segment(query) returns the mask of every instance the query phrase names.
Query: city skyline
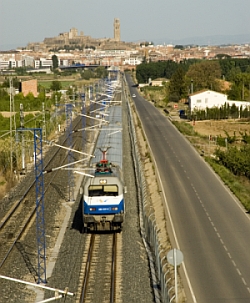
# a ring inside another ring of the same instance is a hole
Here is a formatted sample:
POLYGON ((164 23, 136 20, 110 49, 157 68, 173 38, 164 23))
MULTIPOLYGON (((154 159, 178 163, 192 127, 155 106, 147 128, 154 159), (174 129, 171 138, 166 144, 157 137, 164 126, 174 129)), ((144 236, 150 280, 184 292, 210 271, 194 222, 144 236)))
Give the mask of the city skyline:
POLYGON ((38 1, 24 0, 18 4, 13 0, 2 0, 0 6, 0 50, 7 50, 19 47, 24 47, 30 42, 42 42, 45 38, 58 36, 60 32, 68 32, 70 28, 77 28, 79 32, 83 31, 85 35, 94 38, 114 38, 113 23, 115 18, 120 19, 120 35, 121 41, 130 42, 151 41, 157 44, 205 44, 209 45, 250 43, 249 15, 250 5, 250 0, 212 0, 208 1, 196 0, 189 2, 182 0, 177 0, 173 2, 161 0, 154 2, 147 0, 116 2, 109 0, 102 2, 96 0, 84 2, 77 0, 73 2, 59 1, 38 1))

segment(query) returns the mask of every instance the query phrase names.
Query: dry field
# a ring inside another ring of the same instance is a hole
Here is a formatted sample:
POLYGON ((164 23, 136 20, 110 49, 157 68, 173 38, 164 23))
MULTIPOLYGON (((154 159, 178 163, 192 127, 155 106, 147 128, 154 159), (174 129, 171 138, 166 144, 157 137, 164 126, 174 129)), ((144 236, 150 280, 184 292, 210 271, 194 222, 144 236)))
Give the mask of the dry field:
POLYGON ((211 120, 207 121, 195 121, 195 123, 191 122, 189 122, 193 127, 194 131, 198 132, 199 134, 209 136, 209 135, 226 137, 226 131, 231 137, 235 134, 237 138, 241 138, 241 133, 245 133, 250 134, 250 121, 246 122, 239 121, 235 120, 211 120))
MULTIPOLYGON (((250 135, 250 122, 245 122, 233 120, 207 120, 203 121, 187 122, 193 127, 194 135, 192 136, 186 136, 194 147, 196 148, 201 155, 208 156, 213 156, 216 149, 218 147, 217 142, 217 138, 221 136, 223 138, 227 138, 227 136, 233 137, 235 134, 236 138, 234 145, 241 145, 242 134, 246 134, 250 135), (195 135, 198 133, 200 136, 195 135)), ((219 147, 223 149, 227 147, 219 147)))
MULTIPOLYGON (((10 118, 11 114, 9 113, 11 112, 4 111, 0 112, 1 115, 5 118, 10 118)), ((30 114, 36 115, 37 114, 42 113, 39 111, 33 111, 29 112, 24 112, 24 116, 30 114)), ((17 113, 18 112, 12 112, 12 116, 17 113)))

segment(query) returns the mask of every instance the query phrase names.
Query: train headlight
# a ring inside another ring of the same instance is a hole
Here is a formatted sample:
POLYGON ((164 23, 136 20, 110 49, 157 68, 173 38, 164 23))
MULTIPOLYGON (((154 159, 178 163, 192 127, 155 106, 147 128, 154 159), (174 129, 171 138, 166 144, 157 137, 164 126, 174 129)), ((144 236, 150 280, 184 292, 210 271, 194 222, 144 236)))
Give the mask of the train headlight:
POLYGON ((117 211, 118 209, 118 207, 112 207, 111 210, 113 211, 117 211))
POLYGON ((107 180, 105 179, 100 179, 99 182, 101 184, 107 184, 107 180))
POLYGON ((92 207, 88 210, 92 211, 96 211, 96 208, 92 207))

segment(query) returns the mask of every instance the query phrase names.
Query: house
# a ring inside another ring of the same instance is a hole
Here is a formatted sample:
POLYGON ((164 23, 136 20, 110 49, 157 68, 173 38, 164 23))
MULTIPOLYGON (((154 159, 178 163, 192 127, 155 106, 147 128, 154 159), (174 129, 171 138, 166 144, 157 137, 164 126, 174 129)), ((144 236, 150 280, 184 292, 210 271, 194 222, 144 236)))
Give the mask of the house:
POLYGON ((164 81, 165 82, 168 82, 168 80, 164 78, 160 78, 152 80, 151 81, 151 85, 154 86, 163 86, 164 81))
POLYGON ((189 108, 190 112, 201 110, 205 110, 207 108, 211 108, 215 107, 219 108, 225 105, 225 103, 231 106, 234 104, 238 107, 242 107, 244 109, 250 106, 249 102, 239 101, 229 100, 227 99, 227 95, 210 90, 203 90, 189 95, 188 100, 189 108))
POLYGON ((213 91, 209 90, 202 90, 189 95, 188 99, 189 109, 192 112, 196 110, 203 110, 207 108, 217 107, 221 107, 223 105, 227 102, 227 95, 213 91))

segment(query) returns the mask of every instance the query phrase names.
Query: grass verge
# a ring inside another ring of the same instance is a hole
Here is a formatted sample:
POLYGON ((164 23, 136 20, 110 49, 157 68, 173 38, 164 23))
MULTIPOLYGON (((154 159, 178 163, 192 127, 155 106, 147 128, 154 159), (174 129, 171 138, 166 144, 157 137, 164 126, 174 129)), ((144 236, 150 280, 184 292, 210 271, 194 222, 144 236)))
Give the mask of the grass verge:
MULTIPOLYGON (((245 208, 247 212, 250 212, 250 180, 245 177, 241 176, 236 176, 232 173, 225 167, 217 162, 216 159, 212 158, 209 156, 205 156, 204 159, 212 168, 225 184, 238 199, 245 208)), ((173 121, 173 123, 176 127, 190 142, 198 151, 201 154, 200 148, 202 144, 197 145, 196 142, 197 139, 202 140, 203 136, 195 131, 191 125, 187 123, 183 122, 173 121)))

